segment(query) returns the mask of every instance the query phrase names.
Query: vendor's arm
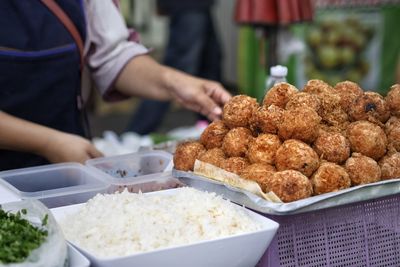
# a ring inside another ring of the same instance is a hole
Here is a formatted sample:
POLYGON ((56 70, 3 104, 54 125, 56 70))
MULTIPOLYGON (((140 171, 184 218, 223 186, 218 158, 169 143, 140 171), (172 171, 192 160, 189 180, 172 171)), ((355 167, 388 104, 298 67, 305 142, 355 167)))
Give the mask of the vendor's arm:
POLYGON ((62 132, 12 116, 6 113, 0 111, 0 149, 14 150, 16 151, 33 153, 41 156, 53 163, 64 162, 79 162, 83 163, 88 159, 101 156, 103 155, 87 140, 79 136, 62 132))
POLYGON ((127 95, 132 95, 161 100, 168 100, 172 99, 177 101, 185 107, 200 113, 212 120, 219 118, 222 112, 221 106, 230 99, 230 95, 219 83, 207 80, 197 78, 171 68, 161 65, 147 55, 143 55, 134 58, 130 60, 116 80, 115 86, 117 90, 127 95))
POLYGON ((218 118, 221 112, 220 106, 230 99, 230 94, 218 83, 197 78, 161 65, 147 55, 148 50, 138 42, 128 41, 129 32, 118 10, 111 0, 97 1, 85 0, 88 23, 88 40, 85 46, 88 64, 97 87, 102 93, 105 100, 114 101, 129 96, 136 96, 161 100, 167 100, 174 99, 188 108, 206 115, 211 119, 218 118))

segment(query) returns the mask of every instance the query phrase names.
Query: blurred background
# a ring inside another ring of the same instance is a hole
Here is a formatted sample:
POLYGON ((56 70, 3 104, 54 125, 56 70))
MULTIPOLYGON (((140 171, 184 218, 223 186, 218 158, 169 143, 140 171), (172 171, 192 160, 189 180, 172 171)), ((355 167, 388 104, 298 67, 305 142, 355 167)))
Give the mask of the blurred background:
MULTIPOLYGON (((139 32, 142 43, 152 49, 151 55, 160 62, 202 77, 218 80, 233 94, 245 94, 261 99, 264 93, 270 67, 279 64, 288 67, 287 81, 301 89, 308 79, 321 79, 333 85, 342 80, 356 81, 365 90, 376 91, 384 95, 389 87, 400 80, 400 0, 388 0, 384 1, 372 0, 280 0, 213 0, 185 1, 189 5, 186 10, 174 9, 174 0, 121 0, 121 10, 128 26, 139 32), (192 69, 199 64, 194 58, 195 49, 201 58, 201 67, 192 69), (177 51, 171 48, 178 46, 182 49, 177 51), (187 10, 193 11, 189 18, 187 10), (185 55, 178 55, 183 51, 187 51, 185 55), (203 37, 199 40, 200 31, 203 37)), ((156 143, 171 139, 171 131, 179 136, 189 136, 198 134, 208 123, 203 118, 172 103, 161 107, 159 103, 138 109, 143 103, 138 99, 132 99, 118 103, 109 104, 101 101, 99 95, 94 95, 90 108, 90 118, 93 135, 100 138, 104 137, 104 132, 111 130, 116 136, 133 131, 139 131, 140 135, 151 136, 150 140, 156 143), (151 126, 137 130, 132 125, 138 126, 143 120, 152 120, 149 115, 155 109, 159 109, 157 118, 151 126)))

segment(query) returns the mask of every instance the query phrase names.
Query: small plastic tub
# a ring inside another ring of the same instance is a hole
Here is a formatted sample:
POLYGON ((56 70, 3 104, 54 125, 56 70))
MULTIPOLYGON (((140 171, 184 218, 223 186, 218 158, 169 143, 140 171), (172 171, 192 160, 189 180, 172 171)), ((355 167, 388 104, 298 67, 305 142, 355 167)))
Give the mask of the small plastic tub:
POLYGON ((108 193, 120 192, 126 189, 130 192, 149 192, 178 187, 183 185, 180 181, 172 176, 171 172, 173 163, 172 162, 173 154, 163 151, 150 150, 152 151, 142 151, 128 154, 92 159, 86 162, 87 166, 108 175, 101 176, 108 183, 112 185, 108 188, 108 193))
POLYGON ((109 185, 99 177, 103 175, 79 163, 61 163, 28 168, 17 169, 0 172, 0 182, 16 194, 20 199, 38 199, 48 207, 51 208, 68 205, 81 203, 85 202, 99 193, 106 193, 109 185))

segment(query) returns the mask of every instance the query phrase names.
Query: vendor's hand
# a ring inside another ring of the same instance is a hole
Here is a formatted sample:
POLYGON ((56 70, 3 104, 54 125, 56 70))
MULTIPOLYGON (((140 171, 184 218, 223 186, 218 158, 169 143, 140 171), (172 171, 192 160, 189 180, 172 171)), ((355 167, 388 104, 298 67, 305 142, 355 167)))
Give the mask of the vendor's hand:
POLYGON ((77 135, 70 134, 57 131, 54 131, 54 133, 50 135, 43 150, 41 154, 48 160, 53 163, 70 162, 78 162, 83 163, 89 159, 103 156, 103 154, 95 148, 93 144, 88 140, 77 135))
POLYGON ((222 107, 232 96, 217 82, 196 78, 178 71, 174 71, 169 74, 168 83, 172 97, 185 107, 194 111, 198 112, 207 117, 211 120, 215 120, 220 118, 222 114, 222 107))

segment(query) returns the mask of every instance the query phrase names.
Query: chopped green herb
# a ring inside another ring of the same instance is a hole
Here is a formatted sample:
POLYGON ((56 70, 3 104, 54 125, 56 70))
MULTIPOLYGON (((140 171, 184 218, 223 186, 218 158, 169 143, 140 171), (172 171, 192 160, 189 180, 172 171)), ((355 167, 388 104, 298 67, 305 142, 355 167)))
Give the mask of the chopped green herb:
MULTIPOLYGON (((39 247, 45 240, 48 234, 46 230, 40 229, 34 226, 27 220, 21 217, 21 213, 26 214, 28 210, 23 209, 15 214, 4 211, 0 206, 0 263, 14 263, 23 262, 29 255, 31 251, 39 247)), ((42 221, 47 224, 48 215, 46 214, 42 221)))
POLYGON ((44 218, 42 220, 42 226, 43 226, 47 225, 48 221, 48 214, 46 214, 44 218))

